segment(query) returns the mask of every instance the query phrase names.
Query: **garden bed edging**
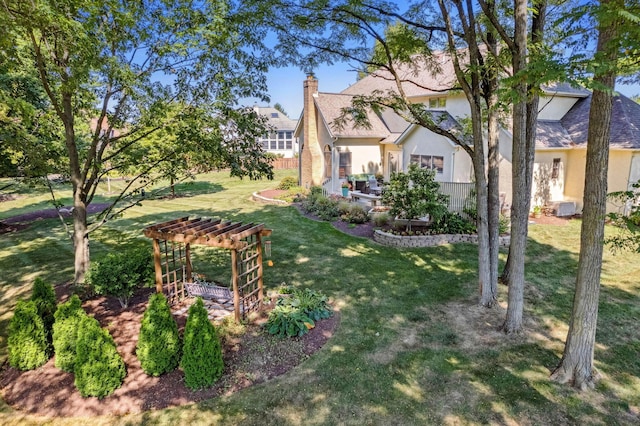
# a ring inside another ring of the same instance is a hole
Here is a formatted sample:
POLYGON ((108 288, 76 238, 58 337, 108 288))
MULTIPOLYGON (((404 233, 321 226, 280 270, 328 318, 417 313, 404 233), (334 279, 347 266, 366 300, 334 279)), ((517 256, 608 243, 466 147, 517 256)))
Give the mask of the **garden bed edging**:
MULTIPOLYGON (((387 246, 406 248, 421 247, 431 247, 440 245, 460 243, 466 243, 477 244, 478 240, 477 234, 443 234, 412 236, 401 236, 392 234, 379 230, 375 230, 373 237, 374 241, 387 246)), ((500 247, 508 247, 510 242, 510 235, 504 235, 499 237, 499 243, 500 247)))

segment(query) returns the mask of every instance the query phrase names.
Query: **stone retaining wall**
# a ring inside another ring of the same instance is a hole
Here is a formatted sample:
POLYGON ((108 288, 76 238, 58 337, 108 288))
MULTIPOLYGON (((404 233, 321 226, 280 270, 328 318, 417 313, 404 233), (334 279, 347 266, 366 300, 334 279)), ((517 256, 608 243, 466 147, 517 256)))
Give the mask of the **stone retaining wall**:
MULTIPOLYGON (((461 243, 468 243, 477 244, 477 234, 441 234, 421 236, 403 236, 395 235, 378 230, 375 230, 373 238, 375 241, 386 246, 411 248, 412 247, 430 247, 439 245, 461 243)), ((499 236, 499 243, 501 247, 508 247, 510 240, 510 235, 499 236)))

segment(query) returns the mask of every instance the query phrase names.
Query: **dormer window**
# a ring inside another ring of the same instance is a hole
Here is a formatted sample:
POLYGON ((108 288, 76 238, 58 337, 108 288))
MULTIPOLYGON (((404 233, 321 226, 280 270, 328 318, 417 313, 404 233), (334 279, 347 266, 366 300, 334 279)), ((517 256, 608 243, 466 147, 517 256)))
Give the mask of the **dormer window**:
POLYGON ((429 99, 429 109, 442 109, 446 108, 446 97, 435 97, 429 99))

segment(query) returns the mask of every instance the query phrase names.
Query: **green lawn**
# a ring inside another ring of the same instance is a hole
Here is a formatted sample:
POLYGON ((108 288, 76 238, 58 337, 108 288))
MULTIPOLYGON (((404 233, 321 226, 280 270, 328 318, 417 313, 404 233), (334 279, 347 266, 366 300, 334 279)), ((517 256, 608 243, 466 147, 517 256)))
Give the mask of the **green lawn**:
MULTIPOLYGON (((92 235, 92 255, 95 259, 112 249, 131 244, 149 244, 141 230, 151 223, 186 215, 216 216, 249 222, 264 222, 271 230, 273 268, 266 268, 266 286, 288 285, 317 288, 329 295, 341 318, 335 335, 318 353, 283 376, 231 395, 191 405, 118 418, 106 417, 91 420, 92 424, 249 424, 261 425, 360 424, 638 424, 640 420, 640 333, 637 320, 640 316, 640 255, 627 253, 614 256, 605 250, 596 358, 597 366, 603 378, 595 390, 581 394, 547 379, 561 355, 572 301, 580 224, 574 220, 566 226, 531 225, 527 259, 526 334, 509 338, 495 331, 504 316, 504 308, 485 310, 476 306, 476 248, 469 244, 400 251, 340 233, 329 224, 304 219, 293 207, 260 205, 249 200, 252 191, 275 187, 279 179, 294 172, 280 172, 274 182, 230 179, 222 173, 200 176, 198 182, 178 188, 189 197, 148 200, 92 235)), ((72 278, 72 250, 57 220, 42 220, 26 230, 0 236, 0 362, 6 359, 6 328, 16 299, 28 297, 32 280, 38 275, 51 282, 64 282, 72 278)), ((87 419, 47 419, 25 416, 0 402, 0 424, 86 424, 87 419)), ((0 203, 0 219, 43 206, 45 197, 31 189, 27 197, 0 203)), ((219 255, 204 251, 199 261, 202 268, 215 268, 219 255)), ((506 290, 501 288, 501 299, 506 301, 506 290)))

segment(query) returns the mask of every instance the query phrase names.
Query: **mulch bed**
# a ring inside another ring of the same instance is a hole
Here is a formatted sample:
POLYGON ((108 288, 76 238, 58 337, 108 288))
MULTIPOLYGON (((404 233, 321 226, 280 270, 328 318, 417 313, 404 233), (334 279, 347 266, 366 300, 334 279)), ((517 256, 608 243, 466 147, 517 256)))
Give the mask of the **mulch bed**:
MULTIPOLYGON (((149 296, 155 290, 149 288, 138 291, 132 299, 128 308, 123 309, 115 298, 95 297, 83 302, 83 308, 110 331, 127 366, 127 375, 122 386, 111 395, 101 400, 93 397, 84 399, 74 386, 74 376, 55 368, 53 358, 36 370, 21 372, 5 364, 0 372, 0 384, 3 399, 16 410, 26 413, 55 417, 74 416, 120 415, 186 404, 232 393, 249 386, 266 381, 290 370, 321 348, 333 334, 339 320, 337 312, 330 318, 317 322, 315 328, 300 338, 284 339, 269 335, 261 330, 260 323, 264 321, 271 306, 266 306, 258 318, 246 326, 245 333, 230 337, 222 342, 225 366, 223 377, 212 388, 196 391, 189 390, 184 384, 182 371, 178 369, 159 377, 150 377, 143 372, 135 353, 141 321, 149 296), (290 350, 291 345, 295 346, 300 350, 290 350), (259 354, 251 348, 260 348, 259 354)), ((57 285, 56 292, 60 302, 64 301, 71 295, 71 285, 57 285)), ((186 313, 176 318, 181 330, 186 322, 186 313)))

